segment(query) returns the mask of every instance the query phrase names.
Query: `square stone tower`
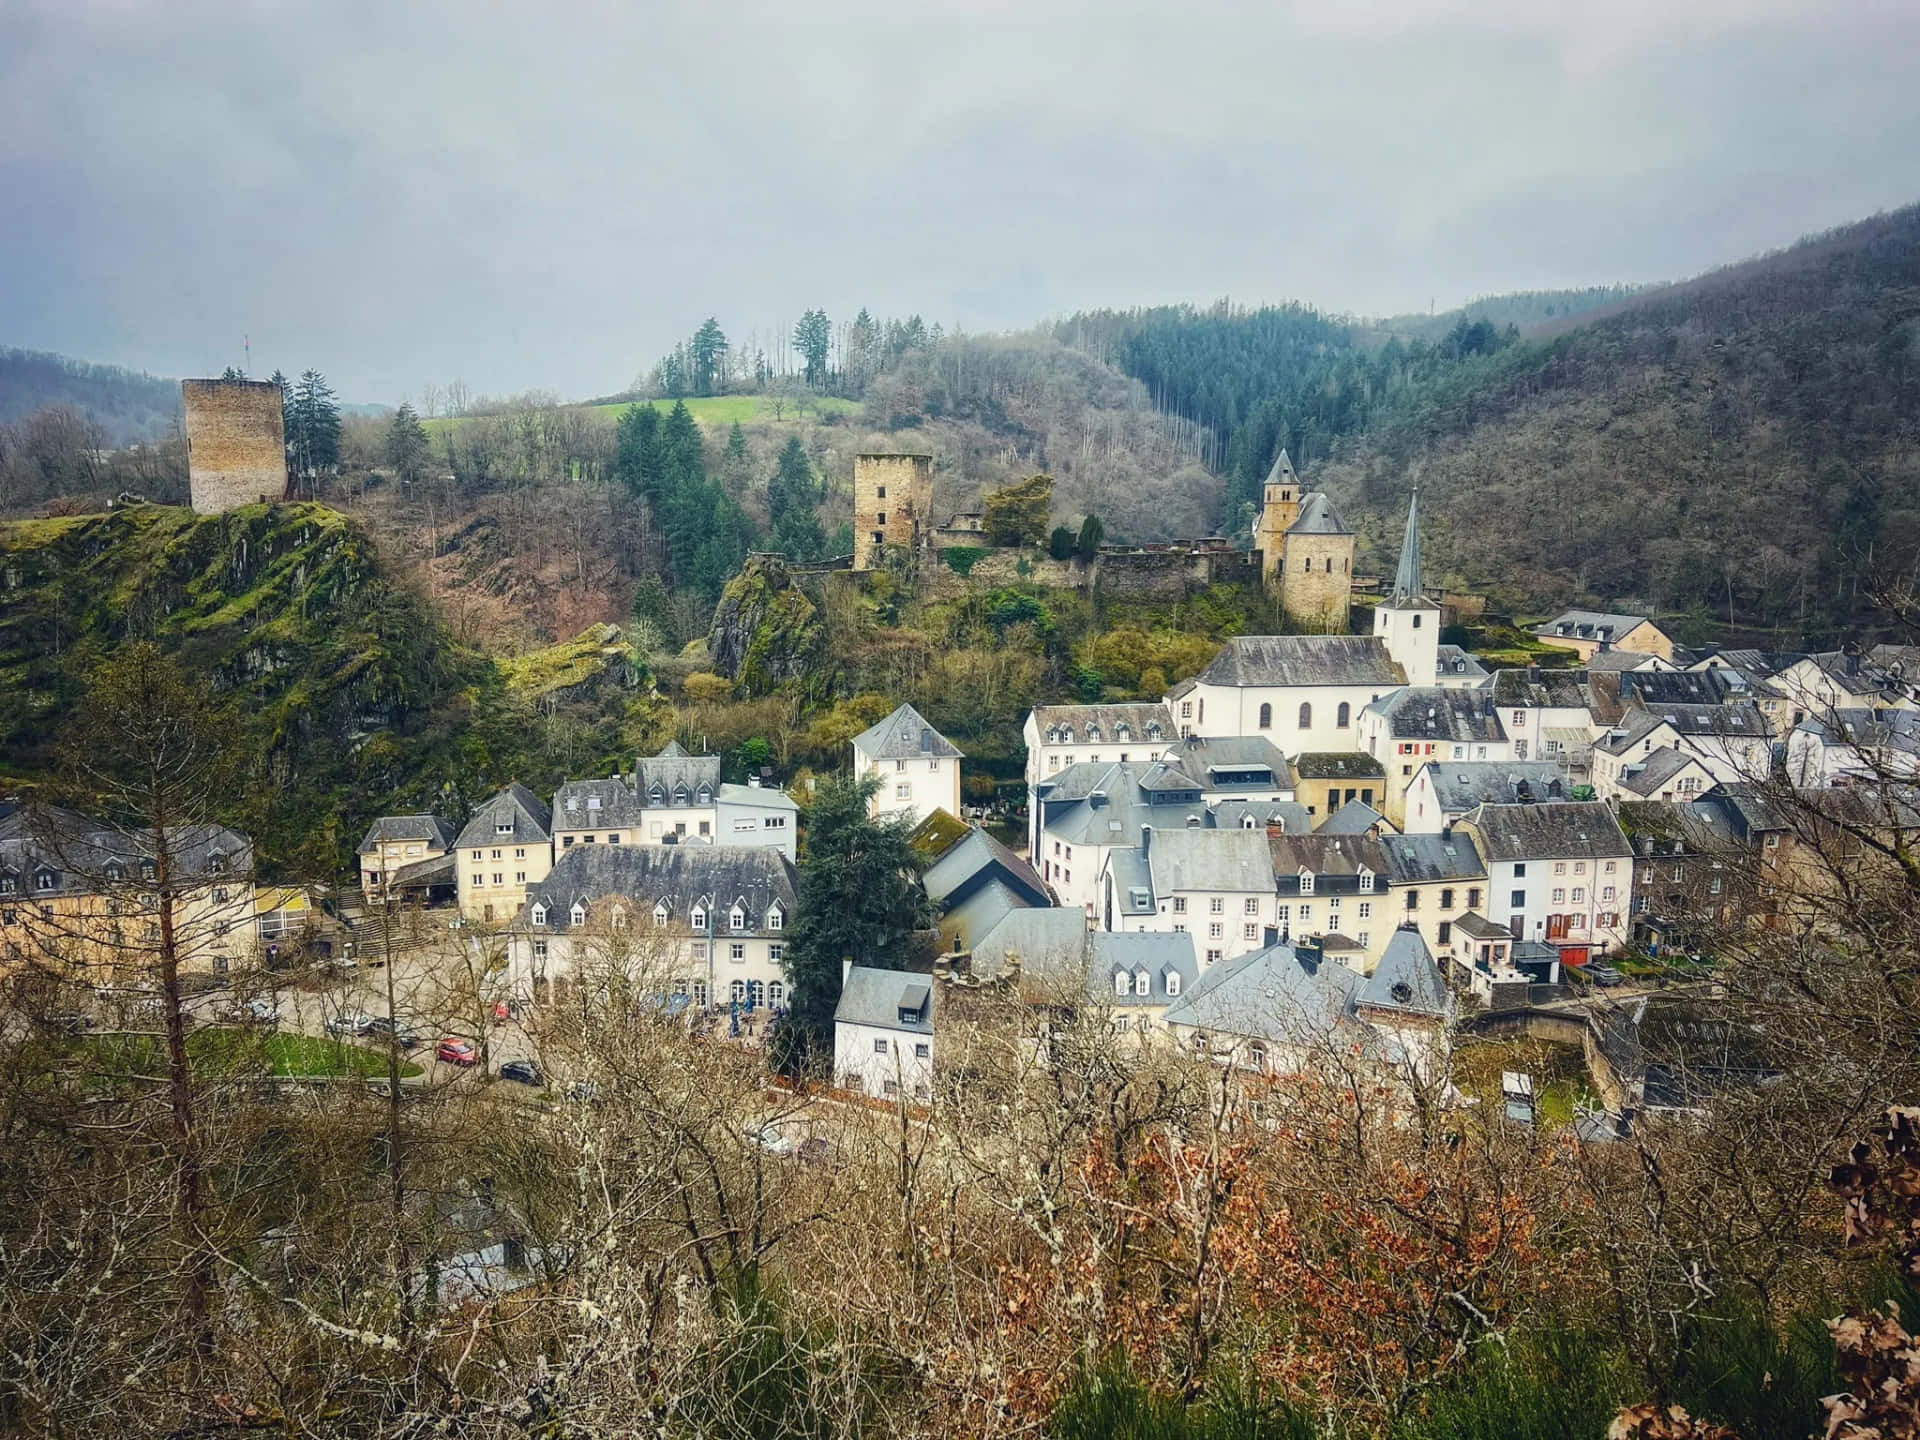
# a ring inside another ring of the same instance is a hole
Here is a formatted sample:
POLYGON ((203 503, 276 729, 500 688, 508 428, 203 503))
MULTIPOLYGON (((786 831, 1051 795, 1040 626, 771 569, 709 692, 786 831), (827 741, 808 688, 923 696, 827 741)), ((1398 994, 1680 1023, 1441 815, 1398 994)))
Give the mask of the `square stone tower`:
POLYGON ((284 499, 288 485, 281 389, 271 381, 200 379, 182 381, 192 510, 201 514, 220 513, 243 505, 284 499))
POLYGON ((932 513, 932 455, 912 453, 866 453, 854 457, 854 570, 871 569, 878 563, 881 551, 888 546, 918 547, 929 539, 934 528, 932 513))

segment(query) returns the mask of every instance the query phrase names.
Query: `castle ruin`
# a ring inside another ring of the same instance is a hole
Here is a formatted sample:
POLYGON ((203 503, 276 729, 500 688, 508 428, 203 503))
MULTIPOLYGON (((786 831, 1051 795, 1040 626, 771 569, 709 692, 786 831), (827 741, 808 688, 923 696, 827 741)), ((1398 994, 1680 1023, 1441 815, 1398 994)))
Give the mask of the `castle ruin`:
POLYGON ((930 542, 934 528, 932 506, 932 455, 916 453, 868 453, 854 457, 854 570, 869 570, 879 563, 883 549, 890 546, 917 548, 930 542))
POLYGON ((182 381, 191 507, 198 514, 218 514, 244 505, 284 499, 288 484, 281 388, 275 382, 234 379, 192 379, 182 381))

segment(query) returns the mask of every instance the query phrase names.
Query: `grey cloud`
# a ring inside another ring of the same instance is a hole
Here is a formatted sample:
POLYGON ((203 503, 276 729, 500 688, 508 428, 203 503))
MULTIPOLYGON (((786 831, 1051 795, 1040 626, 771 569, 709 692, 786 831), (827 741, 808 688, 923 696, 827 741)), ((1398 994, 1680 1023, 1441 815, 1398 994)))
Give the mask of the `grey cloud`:
POLYGON ((545 386, 576 396, 617 387, 710 312, 732 331, 769 330, 810 305, 923 315, 971 329, 1018 326, 1087 305, 1304 298, 1329 309, 1379 314, 1503 289, 1682 275, 1920 195, 1920 17, 1908 6, 1787 1, 1593 5, 1570 15, 1519 1, 1183 7, 1073 4, 558 6, 420 4, 293 7, 18 0, 0 13, 0 340, 175 373, 218 371, 251 335, 256 368, 320 366, 353 398, 390 400, 457 376, 486 391, 545 386))

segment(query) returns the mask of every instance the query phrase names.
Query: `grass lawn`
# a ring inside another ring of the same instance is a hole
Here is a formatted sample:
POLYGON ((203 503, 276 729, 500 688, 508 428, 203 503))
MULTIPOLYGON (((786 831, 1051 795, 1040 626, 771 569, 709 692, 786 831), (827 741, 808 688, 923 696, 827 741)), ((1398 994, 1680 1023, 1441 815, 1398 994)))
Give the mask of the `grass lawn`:
MULTIPOLYGON (((214 1076, 258 1067, 275 1076, 300 1077, 386 1076, 388 1061, 384 1050, 288 1032, 257 1032, 225 1028, 195 1030, 188 1038, 189 1055, 196 1068, 214 1076)), ((80 1042, 102 1068, 126 1074, 159 1075, 164 1069, 162 1043, 156 1037, 107 1035, 87 1036, 80 1042)), ((403 1058, 400 1071, 403 1077, 419 1076, 422 1067, 403 1058)))
MULTIPOLYGON (((752 395, 688 398, 684 402, 695 420, 706 427, 727 427, 737 422, 744 425, 776 423, 776 402, 768 397, 752 395)), ((798 402, 787 400, 778 419, 788 422, 818 418, 831 414, 847 414, 858 410, 858 402, 837 397, 813 396, 798 402)), ((670 399, 636 402, 620 402, 582 407, 591 413, 613 419, 634 403, 649 404, 664 415, 674 406, 670 399)), ((448 427, 471 423, 470 418, 425 420, 423 424, 430 433, 437 436, 448 427)))

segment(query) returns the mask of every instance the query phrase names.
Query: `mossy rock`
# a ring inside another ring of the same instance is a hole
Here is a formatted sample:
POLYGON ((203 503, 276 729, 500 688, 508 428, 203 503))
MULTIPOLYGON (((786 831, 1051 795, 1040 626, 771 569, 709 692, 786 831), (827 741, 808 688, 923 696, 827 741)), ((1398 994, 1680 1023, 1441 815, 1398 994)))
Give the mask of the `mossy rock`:
POLYGON ((775 556, 752 556, 741 574, 727 585, 718 604, 708 638, 709 661, 714 671, 732 681, 745 696, 764 695, 795 681, 815 682, 824 649, 825 628, 812 601, 794 584, 784 563, 775 556))

